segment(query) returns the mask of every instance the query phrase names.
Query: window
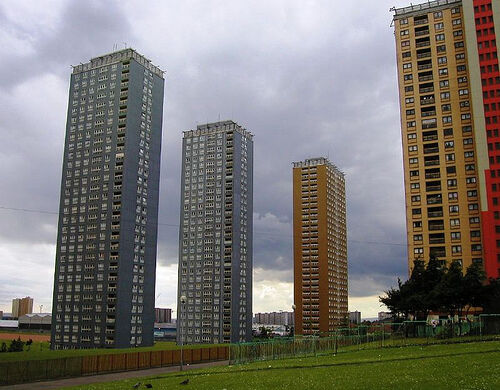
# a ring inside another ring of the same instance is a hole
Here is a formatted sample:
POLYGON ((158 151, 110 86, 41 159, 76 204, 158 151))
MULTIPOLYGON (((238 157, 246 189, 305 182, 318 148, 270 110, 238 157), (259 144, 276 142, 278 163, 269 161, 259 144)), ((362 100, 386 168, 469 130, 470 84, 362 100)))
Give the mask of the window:
POLYGON ((450 98, 450 92, 441 92, 440 95, 441 99, 444 100, 449 100, 450 98))
POLYGON ((443 57, 438 57, 438 64, 446 64, 447 62, 447 57, 445 56, 441 56, 443 57))
POLYGON ((440 88, 444 88, 449 87, 449 80, 442 80, 439 82, 440 88))
MULTIPOLYGON (((444 23, 440 22, 435 24, 434 25, 435 30, 439 30, 444 28, 444 23)), ((440 34, 443 35, 443 40, 444 38, 444 34, 440 34)))
POLYGON ((439 75, 442 76, 447 75, 448 73, 448 68, 442 68, 440 69, 439 70, 439 75))
POLYGON ((435 13, 434 11, 433 17, 434 15, 434 19, 439 19, 443 17, 443 15, 442 11, 436 11, 435 13))
POLYGON ((400 19, 400 25, 407 25, 408 23, 408 19, 406 18, 402 18, 404 19, 400 19))
POLYGON ((415 133, 409 133, 407 136, 407 137, 410 141, 410 139, 415 139, 417 138, 417 134, 415 133))
POLYGON ((418 147, 417 145, 413 145, 408 147, 409 152, 414 152, 418 151, 418 147))
POLYGON ((451 232, 451 239, 454 240, 459 240, 461 237, 461 233, 459 232, 451 232))
POLYGON ((418 189, 420 188, 420 184, 418 183, 411 183, 410 186, 411 189, 418 189))
POLYGON ((414 97, 407 97, 409 98, 405 98, 405 103, 408 104, 413 104, 414 102, 414 97))
POLYGON ((445 39, 445 34, 438 34, 435 36, 435 40, 439 42, 440 41, 444 41, 445 39))
POLYGON ((409 160, 409 164, 418 164, 418 158, 410 158, 409 160))
POLYGON ((460 225, 460 219, 458 218, 453 218, 455 219, 450 219, 450 227, 459 227, 460 225))
POLYGON ((418 247, 420 248, 414 248, 414 254, 423 254, 423 248, 422 248, 418 247))
POLYGON ((409 30, 407 29, 403 30, 401 30, 400 33, 401 36, 408 36, 409 34, 409 30))
POLYGON ((403 65, 403 69, 411 69, 412 65, 411 61, 410 63, 404 63, 403 65))

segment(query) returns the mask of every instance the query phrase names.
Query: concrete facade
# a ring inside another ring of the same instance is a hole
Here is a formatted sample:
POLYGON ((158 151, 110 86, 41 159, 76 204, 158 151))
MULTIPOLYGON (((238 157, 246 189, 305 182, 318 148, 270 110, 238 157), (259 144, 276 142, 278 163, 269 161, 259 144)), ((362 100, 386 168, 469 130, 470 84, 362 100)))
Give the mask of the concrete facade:
POLYGON ((347 295, 348 279, 345 181, 344 174, 326 158, 321 157, 293 163, 293 209, 294 275, 295 335, 314 335, 327 334, 346 322, 348 315, 347 295))
POLYGON ((90 62, 73 67, 71 78, 62 177, 53 302, 52 347, 57 349, 76 348, 122 348, 134 346, 149 346, 153 344, 154 303, 159 183, 164 81, 163 72, 131 48, 94 58, 90 62))
POLYGON ((224 121, 198 126, 196 130, 185 131, 183 140, 179 254, 177 341, 185 343, 222 343, 251 341, 252 309, 253 176, 253 135, 233 121, 224 121), (179 298, 184 295, 188 301, 183 304, 179 298))
POLYGON ((432 255, 447 263, 458 261, 466 268, 473 263, 482 263, 489 277, 497 277, 500 269, 500 145, 500 84, 495 25, 499 20, 499 4, 490 0, 437 0, 402 8, 393 9, 399 81, 407 217, 408 267, 410 273, 415 259, 427 261, 432 255))

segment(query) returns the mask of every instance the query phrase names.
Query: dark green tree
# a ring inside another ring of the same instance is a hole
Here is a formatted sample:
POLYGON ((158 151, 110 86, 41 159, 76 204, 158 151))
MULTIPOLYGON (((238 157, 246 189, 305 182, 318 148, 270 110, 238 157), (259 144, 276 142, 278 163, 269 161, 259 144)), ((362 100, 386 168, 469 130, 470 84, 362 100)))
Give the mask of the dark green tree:
POLYGON ((495 279, 491 278, 488 282, 488 284, 484 286, 484 295, 482 307, 483 307, 483 313, 488 314, 496 314, 500 313, 500 278, 495 279))
POLYGON ((464 278, 460 262, 455 261, 450 264, 448 270, 444 274, 441 280, 435 288, 435 293, 437 301, 441 309, 451 315, 461 314, 461 309, 465 306, 466 302, 464 291, 464 278))
POLYGON ((485 294, 486 290, 485 284, 486 276, 483 267, 481 263, 472 263, 467 269, 463 279, 463 288, 464 300, 466 303, 466 310, 465 315, 467 315, 471 307, 478 307, 482 306, 486 298, 485 294))

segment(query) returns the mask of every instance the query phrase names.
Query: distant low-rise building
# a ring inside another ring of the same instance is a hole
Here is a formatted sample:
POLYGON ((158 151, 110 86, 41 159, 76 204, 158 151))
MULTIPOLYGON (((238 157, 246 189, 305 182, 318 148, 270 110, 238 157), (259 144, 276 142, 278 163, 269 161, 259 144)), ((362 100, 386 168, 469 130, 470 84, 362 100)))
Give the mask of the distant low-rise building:
POLYGON ((360 324, 361 322, 361 312, 357 311, 352 311, 354 312, 349 312, 349 319, 350 323, 356 324, 360 324))
POLYGON ((18 321, 19 329, 26 329, 47 330, 51 330, 51 313, 33 313, 31 314, 26 314, 19 317, 18 321))
POLYGON ((154 339, 157 340, 175 340, 176 338, 177 331, 177 327, 176 323, 156 323, 155 321, 154 328, 154 339))
POLYGON ((16 298, 12 300, 12 315, 14 318, 18 318, 26 314, 31 314, 33 311, 33 298, 29 297, 20 298, 16 298))
POLYGON ((3 318, 3 311, 0 311, 0 320, 4 319, 3 318))
POLYGON ((171 323, 172 321, 172 309, 168 308, 155 308, 155 323, 171 323))
POLYGON ((394 317, 393 316, 391 312, 379 312, 378 315, 378 321, 385 321, 390 320, 394 317))
POLYGON ((18 329, 18 321, 16 320, 0 320, 0 329, 2 329, 13 330, 18 329))
POLYGON ((294 325, 294 317, 293 312, 289 312, 279 311, 281 312, 257 313, 254 316, 254 323, 258 324, 271 325, 294 325))

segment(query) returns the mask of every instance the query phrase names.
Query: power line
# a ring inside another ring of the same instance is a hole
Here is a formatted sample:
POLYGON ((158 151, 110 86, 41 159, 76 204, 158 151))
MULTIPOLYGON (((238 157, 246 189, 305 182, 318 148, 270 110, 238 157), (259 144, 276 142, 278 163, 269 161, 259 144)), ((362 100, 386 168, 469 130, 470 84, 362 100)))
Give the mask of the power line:
MULTIPOLYGON (((12 207, 0 206, 0 210, 20 211, 23 212, 44 214, 53 215, 57 215, 60 213, 56 212, 36 209, 16 208, 12 207)), ((369 244, 376 245, 399 246, 403 247, 407 247, 407 244, 399 243, 376 241, 367 241, 348 239, 349 244, 350 243, 369 244)), ((282 238, 286 238, 290 239, 291 234, 281 234, 272 232, 260 231, 258 230, 253 232, 256 235, 262 235, 267 237, 282 238)), ((175 224, 160 222, 158 222, 158 225, 163 226, 174 227, 179 229, 179 224, 175 224)))

